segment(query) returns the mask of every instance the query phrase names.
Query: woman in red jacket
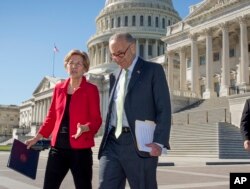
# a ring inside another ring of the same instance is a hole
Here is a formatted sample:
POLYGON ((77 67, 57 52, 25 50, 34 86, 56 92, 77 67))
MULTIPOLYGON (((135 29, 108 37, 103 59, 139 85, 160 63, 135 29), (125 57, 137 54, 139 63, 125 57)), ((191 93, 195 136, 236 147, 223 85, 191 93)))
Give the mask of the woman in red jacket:
POLYGON ((26 142, 28 149, 43 137, 47 138, 51 136, 51 148, 49 152, 48 160, 45 174, 44 189, 58 189, 68 171, 71 170, 73 176, 76 189, 92 189, 92 168, 93 160, 91 147, 94 147, 94 137, 101 125, 102 121, 100 111, 100 103, 98 90, 96 86, 86 81, 86 78, 82 75, 88 71, 90 65, 88 55, 84 52, 77 50, 71 50, 66 56, 64 62, 64 66, 69 75, 69 78, 63 82, 56 85, 54 91, 50 108, 47 116, 44 122, 40 128, 36 136, 26 142))

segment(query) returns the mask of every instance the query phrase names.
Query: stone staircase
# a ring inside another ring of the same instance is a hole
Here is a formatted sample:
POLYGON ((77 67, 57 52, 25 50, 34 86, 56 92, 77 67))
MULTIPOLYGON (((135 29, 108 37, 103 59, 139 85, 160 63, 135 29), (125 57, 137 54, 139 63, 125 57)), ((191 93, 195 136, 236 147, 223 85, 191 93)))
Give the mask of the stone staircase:
POLYGON ((191 156, 196 157, 194 156, 213 158, 217 158, 219 149, 218 146, 218 126, 215 124, 197 124, 185 125, 182 124, 178 125, 172 125, 170 139, 170 143, 171 149, 168 154, 171 156, 183 157, 184 156, 191 156))
POLYGON ((250 153, 246 152, 243 148, 243 141, 241 136, 240 129, 228 123, 224 123, 220 122, 215 124, 201 124, 177 125, 173 125, 171 129, 170 141, 171 149, 169 152, 169 156, 184 157, 204 157, 208 158, 229 159, 247 159, 250 157, 250 153))
POLYGON ((177 125, 182 124, 193 124, 191 123, 197 124, 195 123, 204 124, 210 123, 225 122, 231 122, 231 118, 229 108, 229 103, 227 98, 225 97, 221 97, 219 98, 215 98, 206 100, 202 100, 190 106, 186 107, 183 111, 175 113, 172 116, 172 123, 177 125))

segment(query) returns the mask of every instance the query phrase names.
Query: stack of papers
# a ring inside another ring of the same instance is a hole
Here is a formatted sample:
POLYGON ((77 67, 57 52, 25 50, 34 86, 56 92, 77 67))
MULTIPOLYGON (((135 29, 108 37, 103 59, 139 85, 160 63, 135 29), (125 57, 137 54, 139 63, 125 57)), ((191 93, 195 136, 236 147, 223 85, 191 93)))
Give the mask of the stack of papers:
POLYGON ((154 131, 156 126, 155 122, 147 120, 146 121, 136 120, 135 125, 135 132, 138 148, 140 151, 149 152, 151 151, 151 147, 148 147, 145 145, 153 142, 154 131))

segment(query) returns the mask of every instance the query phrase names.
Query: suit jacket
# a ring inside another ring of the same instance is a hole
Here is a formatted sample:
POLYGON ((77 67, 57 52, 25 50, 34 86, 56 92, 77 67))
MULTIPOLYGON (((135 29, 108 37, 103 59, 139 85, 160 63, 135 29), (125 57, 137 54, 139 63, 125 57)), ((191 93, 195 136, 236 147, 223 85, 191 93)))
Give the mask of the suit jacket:
POLYGON ((242 135, 244 140, 250 140, 250 99, 247 99, 245 103, 244 108, 242 114, 240 126, 241 132, 242 135))
MULTIPOLYGON (((100 110, 100 103, 98 90, 96 86, 92 84, 87 82, 84 76, 81 83, 79 87, 72 95, 69 108, 70 119, 69 132, 69 138, 72 149, 78 149, 89 148, 94 146, 94 137, 100 127, 102 122, 100 110), (81 124, 88 124, 90 131, 82 133, 82 135, 77 139, 70 137, 77 132, 77 125, 78 121, 81 124)), ((48 114, 44 122, 40 128, 39 131, 40 134, 47 138, 52 134, 51 142, 51 146, 55 146, 57 136, 60 126, 65 109, 66 105, 67 93, 67 89, 70 79, 67 80, 55 86, 51 104, 48 114)))
MULTIPOLYGON (((128 121, 131 132, 138 154, 143 157, 149 157, 149 153, 145 152, 140 152, 137 147, 136 143, 135 132, 135 120, 150 120, 156 122, 156 128, 154 134, 153 142, 161 144, 170 149, 169 141, 171 124, 171 108, 170 97, 165 75, 163 67, 159 64, 148 62, 138 57, 138 59, 132 73, 131 78, 128 85, 127 92, 125 99, 124 106, 125 111, 128 121)), ((114 93, 117 83, 119 76, 116 76, 116 80, 113 86, 110 86, 112 89, 110 94, 109 103, 106 120, 104 134, 99 151, 98 158, 100 158, 102 152, 105 147, 109 132, 109 127, 112 108, 113 103, 114 93)))

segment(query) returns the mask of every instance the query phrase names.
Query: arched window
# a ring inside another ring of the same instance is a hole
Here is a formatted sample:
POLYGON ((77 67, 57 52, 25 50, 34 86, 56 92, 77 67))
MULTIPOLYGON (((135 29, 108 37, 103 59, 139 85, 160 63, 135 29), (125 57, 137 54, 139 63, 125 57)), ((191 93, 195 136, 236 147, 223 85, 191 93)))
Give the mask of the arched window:
POLYGON ((114 18, 112 18, 111 21, 111 28, 114 28, 114 18))
POLYGON ((124 25, 124 26, 128 26, 128 16, 125 16, 124 25))
POLYGON ((140 57, 144 57, 144 46, 141 44, 139 48, 139 55, 140 57))
POLYGON ((121 25, 121 18, 119 16, 117 22, 117 27, 120 27, 121 25))
POLYGON ((159 27, 159 18, 157 16, 155 19, 155 27, 159 27))
POLYGON ((151 16, 148 16, 148 26, 151 26, 152 24, 151 20, 151 16))
POLYGON ((140 19, 140 26, 143 26, 144 24, 144 18, 141 14, 140 19))
POLYGON ((136 26, 136 16, 132 16, 132 26, 136 26))
POLYGON ((166 18, 162 18, 162 28, 165 29, 166 28, 165 19, 166 18))

